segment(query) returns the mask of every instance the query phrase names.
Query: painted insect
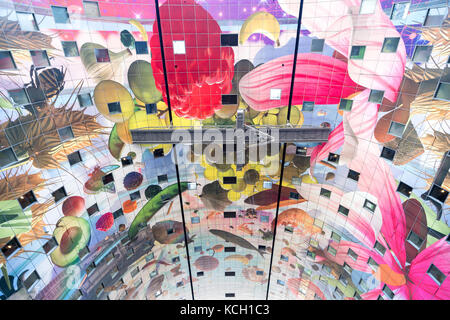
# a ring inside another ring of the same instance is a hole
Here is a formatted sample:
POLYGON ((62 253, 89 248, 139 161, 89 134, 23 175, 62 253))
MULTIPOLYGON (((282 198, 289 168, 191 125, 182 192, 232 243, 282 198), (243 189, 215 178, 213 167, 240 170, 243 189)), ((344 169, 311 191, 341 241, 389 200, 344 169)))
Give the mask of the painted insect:
POLYGON ((44 94, 46 99, 50 99, 58 95, 64 88, 65 81, 64 80, 66 71, 62 65, 60 69, 52 67, 35 67, 33 64, 30 69, 30 75, 31 81, 25 87, 32 103, 40 101, 43 93, 39 91, 42 90, 44 94))

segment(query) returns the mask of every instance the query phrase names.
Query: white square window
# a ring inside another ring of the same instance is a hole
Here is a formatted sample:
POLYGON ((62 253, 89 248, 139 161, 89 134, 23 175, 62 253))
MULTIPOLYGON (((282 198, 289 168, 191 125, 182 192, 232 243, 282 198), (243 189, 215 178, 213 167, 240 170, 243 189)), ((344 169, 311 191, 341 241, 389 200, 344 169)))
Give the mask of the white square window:
POLYGON ((272 187, 272 182, 270 181, 263 181, 263 188, 267 189, 271 189, 272 187))
POLYGON ((397 122, 392 121, 390 127, 388 131, 388 133, 394 136, 401 138, 403 134, 405 127, 405 125, 397 122))
POLYGON ((39 31, 39 30, 35 17, 33 13, 19 12, 17 12, 17 15, 18 21, 22 31, 39 31))
POLYGON ((363 14, 370 14, 374 13, 376 6, 377 0, 363 0, 361 1, 360 12, 358 13, 363 14))
POLYGON ((191 182, 189 183, 188 184, 188 190, 195 190, 197 188, 197 184, 195 182, 191 182))
POLYGON ((280 100, 281 98, 281 89, 270 89, 270 100, 280 100))
POLYGON ((180 41, 178 40, 174 41, 173 42, 173 46, 174 54, 186 54, 185 43, 185 41, 183 40, 180 41))

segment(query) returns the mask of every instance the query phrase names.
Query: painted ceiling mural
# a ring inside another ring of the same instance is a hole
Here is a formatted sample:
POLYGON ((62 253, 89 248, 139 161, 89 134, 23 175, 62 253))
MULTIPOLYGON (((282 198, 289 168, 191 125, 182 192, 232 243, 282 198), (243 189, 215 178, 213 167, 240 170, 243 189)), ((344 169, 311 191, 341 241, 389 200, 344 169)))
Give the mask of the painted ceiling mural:
POLYGON ((154 1, 4 0, 0 2, 0 105, 0 299, 13 299, 365 299, 450 299, 449 187, 450 27, 447 0, 392 1, 388 0, 304 0, 300 18, 300 0, 159 0, 159 21, 154 1), (246 165, 216 163, 206 149, 187 145, 133 145, 130 130, 143 128, 235 125, 237 109, 245 109, 245 123, 255 125, 327 126, 332 129, 328 143, 287 144, 252 162, 246 149, 246 165), (225 104, 224 95, 237 96, 237 103, 225 104), (224 183, 224 177, 237 177, 234 184, 224 183))

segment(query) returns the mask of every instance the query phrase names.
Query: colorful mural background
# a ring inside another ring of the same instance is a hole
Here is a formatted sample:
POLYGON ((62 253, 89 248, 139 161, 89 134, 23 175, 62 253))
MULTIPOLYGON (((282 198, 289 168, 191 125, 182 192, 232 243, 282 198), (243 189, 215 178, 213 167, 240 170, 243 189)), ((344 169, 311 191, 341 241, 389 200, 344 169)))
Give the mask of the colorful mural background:
POLYGON ((300 37, 296 39, 300 1, 159 0, 160 28, 156 20, 155 2, 149 1, 3 1, 0 8, 2 36, 0 43, 0 146, 2 166, 0 174, 0 239, 2 272, 0 299, 193 299, 293 299, 450 299, 450 258, 448 190, 449 110, 449 24, 447 1, 384 1, 304 0, 300 37), (292 79, 294 84, 289 122, 295 126, 331 126, 332 132, 327 144, 286 145, 256 162, 247 161, 242 170, 234 164, 214 164, 211 155, 187 145, 132 145, 130 130, 150 127, 235 125, 237 109, 245 109, 248 125, 286 125, 292 79), (227 46, 221 44, 221 34, 239 34, 238 45, 227 46), (222 95, 239 95, 236 105, 222 105, 222 95), (236 176, 236 184, 223 184, 223 177, 236 176), (271 89, 279 89, 279 98, 271 98, 271 89), (181 184, 177 185, 177 168, 181 184))

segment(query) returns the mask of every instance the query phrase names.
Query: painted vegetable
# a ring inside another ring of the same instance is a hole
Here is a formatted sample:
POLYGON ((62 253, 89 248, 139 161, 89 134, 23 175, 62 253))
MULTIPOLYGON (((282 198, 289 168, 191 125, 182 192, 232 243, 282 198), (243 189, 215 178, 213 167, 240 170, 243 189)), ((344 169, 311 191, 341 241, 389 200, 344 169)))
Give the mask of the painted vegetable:
POLYGON ((114 224, 114 217, 112 213, 110 212, 108 212, 104 214, 97 220, 96 225, 96 229, 102 231, 108 231, 114 224))
POLYGON ((115 74, 122 74, 122 66, 125 59, 132 56, 131 50, 127 49, 117 53, 108 50, 109 57, 110 59, 110 63, 100 62, 102 63, 97 62, 95 54, 95 49, 107 49, 103 46, 95 43, 88 42, 83 44, 80 49, 80 54, 81 60, 88 73, 92 78, 98 82, 104 80, 108 80, 113 78, 115 74))
POLYGON ((137 207, 137 202, 132 200, 128 200, 124 202, 122 206, 123 207, 123 211, 125 214, 133 212, 137 207))
POLYGON ((151 64, 143 60, 135 60, 130 66, 128 70, 128 79, 129 85, 136 98, 147 104, 159 102, 162 98, 162 94, 156 87, 151 64))
POLYGON ((122 30, 120 34, 120 39, 122 44, 126 47, 131 49, 135 47, 135 40, 132 34, 127 30, 122 30))
POLYGON ((111 130, 108 142, 108 148, 111 154, 115 159, 119 160, 121 155, 121 152, 125 144, 124 143, 120 138, 118 134, 117 127, 118 126, 114 125, 112 130, 111 130))
MULTIPOLYGON (((145 204, 143 208, 139 211, 129 228, 128 235, 130 239, 134 238, 137 234, 139 230, 141 224, 146 224, 168 201, 177 196, 179 191, 177 184, 172 184, 164 189, 145 204)), ((180 186, 181 188, 180 192, 184 192, 187 188, 188 182, 181 182, 180 186)))
POLYGON ((138 188, 141 184, 143 180, 143 175, 138 172, 129 172, 125 177, 123 182, 125 189, 129 191, 138 188))

